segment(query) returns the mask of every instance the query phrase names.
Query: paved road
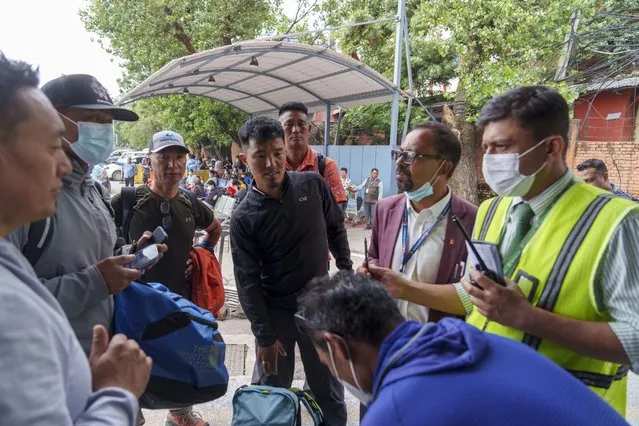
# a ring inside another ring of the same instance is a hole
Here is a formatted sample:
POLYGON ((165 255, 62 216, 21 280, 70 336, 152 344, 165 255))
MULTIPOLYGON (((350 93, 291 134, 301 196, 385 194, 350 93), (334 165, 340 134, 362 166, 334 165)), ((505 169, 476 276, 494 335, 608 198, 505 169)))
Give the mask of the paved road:
MULTIPOLYGON (((219 326, 229 348, 227 363, 230 371, 242 373, 233 376, 230 381, 228 394, 213 402, 197 406, 196 410, 202 413, 211 426, 225 426, 230 424, 232 415, 231 403, 234 390, 242 385, 250 382, 250 373, 254 359, 254 344, 248 321, 244 320, 233 319, 219 322, 219 326), (247 357, 236 356, 243 351, 245 345, 247 357)), ((631 373, 629 379, 629 385, 627 419, 632 426, 639 426, 639 377, 631 373)), ((354 264, 359 265, 363 260, 364 237, 370 239, 370 231, 366 231, 360 228, 348 228, 348 234, 354 264)), ((223 275, 230 285, 235 286, 232 260, 229 248, 227 243, 222 258, 223 275)), ((162 410, 156 411, 145 410, 146 424, 150 426, 164 426, 166 411, 162 410)), ((347 395, 347 403, 349 415, 348 426, 358 425, 358 404, 354 397, 347 395)), ((303 383, 303 372, 301 368, 301 363, 297 353, 297 368, 294 385, 300 387, 303 383)), ((121 184, 112 181, 112 194, 120 192, 121 184)), ((331 270, 335 271, 334 263, 331 270)), ((308 420, 303 424, 309 424, 308 420)))

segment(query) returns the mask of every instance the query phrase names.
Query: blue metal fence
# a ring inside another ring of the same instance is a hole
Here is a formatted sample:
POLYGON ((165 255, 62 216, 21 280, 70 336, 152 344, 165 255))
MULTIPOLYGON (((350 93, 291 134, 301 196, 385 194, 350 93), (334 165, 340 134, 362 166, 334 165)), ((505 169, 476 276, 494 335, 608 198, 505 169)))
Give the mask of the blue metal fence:
MULTIPOLYGON (((365 178, 369 177, 372 168, 377 168, 384 187, 384 196, 392 195, 396 193, 396 187, 395 172, 392 166, 391 153, 391 147, 388 145, 382 146, 374 145, 356 146, 350 145, 336 146, 330 145, 328 148, 328 156, 336 162, 339 168, 346 167, 353 184, 358 185, 363 182, 365 178)), ((325 153, 325 146, 321 145, 317 146, 312 146, 312 149, 323 154, 325 153)))

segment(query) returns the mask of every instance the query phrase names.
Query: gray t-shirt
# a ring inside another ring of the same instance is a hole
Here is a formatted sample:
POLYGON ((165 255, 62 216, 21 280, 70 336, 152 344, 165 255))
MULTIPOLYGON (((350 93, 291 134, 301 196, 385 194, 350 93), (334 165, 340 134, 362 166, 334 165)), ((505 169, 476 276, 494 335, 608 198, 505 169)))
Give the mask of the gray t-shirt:
POLYGON ((38 279, 31 266, 14 245, 0 237, 0 352, 0 406, 1 424, 38 426, 51 425, 61 426, 72 425, 111 426, 134 425, 137 408, 137 402, 133 394, 120 388, 109 388, 92 392, 91 373, 87 358, 56 299, 38 279))

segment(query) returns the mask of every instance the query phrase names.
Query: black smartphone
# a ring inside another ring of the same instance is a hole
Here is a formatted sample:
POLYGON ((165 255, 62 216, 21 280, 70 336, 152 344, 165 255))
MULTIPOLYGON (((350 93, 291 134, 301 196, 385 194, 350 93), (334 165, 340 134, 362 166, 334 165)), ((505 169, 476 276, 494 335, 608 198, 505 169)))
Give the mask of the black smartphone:
POLYGON ((364 252, 365 264, 368 265, 369 258, 368 255, 368 247, 367 240, 365 237, 364 242, 364 252))
MULTIPOLYGON (((503 286, 506 285, 502 274, 498 273, 495 271, 489 269, 480 255, 471 239, 463 226, 459 220, 457 216, 453 216, 452 219, 454 223, 458 226, 474 255, 479 263, 477 265, 473 265, 477 270, 481 272, 489 278, 494 281, 503 286)), ((471 283, 475 286, 480 288, 472 279, 471 283)))
POLYGON ((156 244, 161 244, 165 241, 168 236, 166 232, 162 227, 163 226, 158 226, 153 232, 153 243, 156 244))

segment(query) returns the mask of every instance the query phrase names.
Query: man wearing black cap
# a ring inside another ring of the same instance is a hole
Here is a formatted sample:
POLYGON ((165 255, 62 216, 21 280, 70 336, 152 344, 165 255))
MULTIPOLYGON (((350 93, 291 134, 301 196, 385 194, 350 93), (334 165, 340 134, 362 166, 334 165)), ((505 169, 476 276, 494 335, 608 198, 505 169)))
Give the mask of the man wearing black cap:
MULTIPOLYGON (((130 256, 113 256, 116 243, 116 232, 109 203, 109 194, 87 174, 91 167, 105 160, 112 151, 114 143, 113 120, 135 121, 139 118, 135 112, 115 107, 104 88, 94 77, 87 75, 66 75, 43 85, 42 90, 57 110, 65 125, 63 137, 64 149, 73 167, 72 172, 63 178, 63 187, 55 215, 43 221, 24 226, 11 233, 7 238, 15 244, 31 262, 38 277, 56 298, 62 307, 84 350, 88 354, 91 347, 93 326, 100 324, 110 329, 113 318, 113 295, 124 289, 141 275, 139 271, 122 266, 132 261, 130 256)), ((159 245, 160 252, 166 251, 166 246, 159 245)), ((139 240, 138 244, 147 243, 139 240)))

